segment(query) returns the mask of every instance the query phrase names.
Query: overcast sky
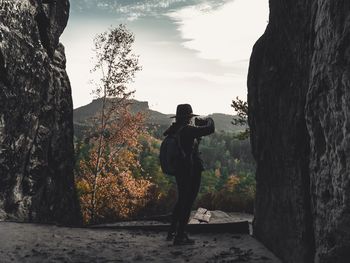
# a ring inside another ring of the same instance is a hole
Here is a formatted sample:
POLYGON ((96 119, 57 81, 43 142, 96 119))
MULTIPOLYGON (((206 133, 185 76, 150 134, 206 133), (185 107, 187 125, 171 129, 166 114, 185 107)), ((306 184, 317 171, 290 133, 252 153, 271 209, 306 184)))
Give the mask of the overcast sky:
POLYGON ((247 91, 246 83, 249 59, 253 45, 263 33, 267 25, 268 17, 268 0, 194 0, 190 1, 180 0, 136 0, 120 1, 106 0, 102 1, 86 0, 74 0, 72 4, 70 19, 67 27, 61 39, 66 48, 67 64, 67 69, 72 85, 74 108, 90 103, 92 99, 91 93, 92 87, 89 83, 90 77, 93 37, 97 34, 107 30, 111 26, 116 26, 123 22, 135 35, 134 52, 140 56, 140 60, 143 70, 136 75, 135 82, 131 85, 131 89, 136 89, 135 99, 149 102, 151 108, 166 113, 174 113, 178 103, 191 103, 195 113, 203 115, 218 112, 232 114, 231 100, 238 96, 246 101, 247 91))

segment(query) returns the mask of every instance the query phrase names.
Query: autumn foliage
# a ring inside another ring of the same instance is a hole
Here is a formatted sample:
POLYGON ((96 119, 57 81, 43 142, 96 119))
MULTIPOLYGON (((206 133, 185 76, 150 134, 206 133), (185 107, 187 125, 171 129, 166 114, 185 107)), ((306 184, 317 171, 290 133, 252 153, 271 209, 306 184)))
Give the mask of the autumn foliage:
POLYGON ((138 179, 133 176, 133 170, 141 169, 138 160, 138 156, 140 149, 140 145, 138 141, 139 134, 142 133, 142 115, 137 115, 133 116, 127 112, 124 120, 119 124, 123 126, 123 130, 108 124, 109 129, 114 131, 103 140, 99 150, 99 142, 97 137, 90 141, 90 147, 87 157, 80 160, 79 165, 79 175, 77 178, 77 188, 79 192, 81 206, 85 223, 91 223, 130 218, 147 202, 149 189, 151 185, 150 181, 140 178, 138 179), (99 157, 98 151, 102 153, 99 157))
POLYGON ((148 180, 135 178, 132 171, 139 168, 138 155, 140 151, 139 136, 144 133, 144 116, 140 113, 134 114, 129 111, 130 97, 134 91, 128 90, 127 85, 133 80, 135 72, 139 70, 138 59, 131 51, 131 46, 134 40, 133 35, 121 24, 120 26, 97 36, 95 40, 96 63, 92 72, 96 74, 98 80, 94 91, 95 97, 101 101, 101 107, 96 116, 88 124, 91 128, 86 135, 85 142, 89 147, 84 157, 80 160, 77 175, 77 188, 80 195, 81 206, 85 223, 93 223, 126 218, 132 216, 138 208, 146 202, 148 190, 151 184, 148 180))
POLYGON ((244 176, 230 175, 226 182, 220 190, 214 191, 209 191, 203 194, 198 198, 197 205, 200 207, 205 207, 211 210, 218 210, 238 212, 246 212, 253 213, 254 207, 255 189, 255 185, 251 182, 247 182, 247 179, 250 180, 244 176))

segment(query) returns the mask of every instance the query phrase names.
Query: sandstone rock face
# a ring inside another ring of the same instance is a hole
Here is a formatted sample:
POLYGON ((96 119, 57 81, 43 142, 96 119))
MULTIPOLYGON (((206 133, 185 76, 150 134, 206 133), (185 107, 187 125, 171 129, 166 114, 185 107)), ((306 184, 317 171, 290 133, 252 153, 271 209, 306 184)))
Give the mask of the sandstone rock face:
POLYGON ((80 220, 79 207, 75 193, 73 171, 73 161, 74 157, 73 138, 72 104, 70 83, 65 70, 65 62, 64 48, 59 42, 59 38, 67 23, 69 11, 69 0, 54 1, 42 0, 0 0, 0 178, 0 220, 10 220, 40 222, 54 222, 66 224, 78 224, 80 220))
POLYGON ((314 29, 315 34, 314 49, 311 62, 312 66, 306 104, 306 114, 307 124, 311 140, 310 170, 311 186, 315 231, 316 249, 316 262, 350 262, 350 256, 350 1, 317 1, 317 11, 315 16, 314 29))
POLYGON ((257 162, 257 186, 256 209, 254 228, 256 236, 286 262, 328 262, 348 262, 350 255, 350 184, 350 103, 350 64, 350 2, 343 0, 284 1, 270 0, 270 15, 269 24, 264 35, 257 41, 252 54, 248 79, 249 122, 251 129, 251 138, 254 156, 257 162))

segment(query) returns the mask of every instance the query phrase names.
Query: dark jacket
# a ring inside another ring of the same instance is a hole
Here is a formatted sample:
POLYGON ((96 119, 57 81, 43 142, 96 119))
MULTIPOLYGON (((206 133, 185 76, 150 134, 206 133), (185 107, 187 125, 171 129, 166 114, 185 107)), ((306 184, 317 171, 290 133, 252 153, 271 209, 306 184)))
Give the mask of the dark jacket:
POLYGON ((199 170, 203 170, 202 162, 200 158, 198 149, 200 138, 207 135, 214 133, 215 129, 214 122, 212 118, 207 118, 207 124, 204 126, 194 126, 189 124, 184 126, 178 123, 174 123, 164 132, 164 136, 176 133, 179 129, 180 139, 180 144, 186 155, 187 163, 189 165, 199 166, 199 170))

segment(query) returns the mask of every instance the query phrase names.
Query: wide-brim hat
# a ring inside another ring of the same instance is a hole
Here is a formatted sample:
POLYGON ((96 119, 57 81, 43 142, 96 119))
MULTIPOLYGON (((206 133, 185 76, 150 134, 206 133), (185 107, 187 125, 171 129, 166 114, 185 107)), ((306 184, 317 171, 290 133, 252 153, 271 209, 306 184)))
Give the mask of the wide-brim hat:
POLYGON ((176 118, 193 117, 198 116, 200 115, 193 114, 193 112, 192 108, 190 104, 180 104, 177 106, 176 115, 169 118, 176 118))

